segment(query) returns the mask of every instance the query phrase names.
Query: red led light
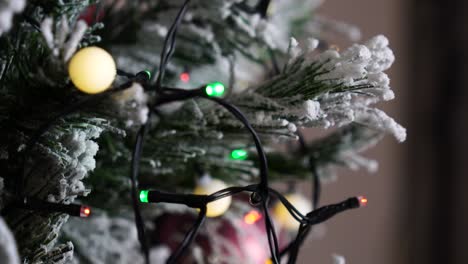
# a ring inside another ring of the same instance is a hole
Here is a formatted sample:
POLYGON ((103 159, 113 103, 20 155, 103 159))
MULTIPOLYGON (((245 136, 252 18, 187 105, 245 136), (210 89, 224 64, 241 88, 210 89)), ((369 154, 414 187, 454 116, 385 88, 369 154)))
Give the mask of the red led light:
POLYGON ((367 205, 368 201, 368 200, 367 198, 363 196, 359 196, 358 198, 360 206, 363 207, 367 205))
POLYGON ((91 209, 89 207, 85 206, 81 206, 80 213, 80 217, 89 217, 89 216, 91 213, 91 209))
POLYGON ((252 210, 244 216, 244 222, 247 224, 252 225, 259 221, 262 217, 262 216, 258 211, 254 210, 252 210))
POLYGON ((180 79, 181 81, 186 83, 190 81, 190 77, 189 73, 185 72, 180 74, 180 79))

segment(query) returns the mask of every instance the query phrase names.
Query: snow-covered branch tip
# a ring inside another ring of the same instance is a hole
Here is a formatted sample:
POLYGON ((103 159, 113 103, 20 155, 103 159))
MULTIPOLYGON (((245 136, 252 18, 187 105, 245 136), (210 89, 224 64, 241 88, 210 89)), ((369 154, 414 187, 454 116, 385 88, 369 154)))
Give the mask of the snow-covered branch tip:
POLYGON ((244 106, 255 109, 255 105, 261 104, 268 105, 272 115, 283 118, 298 125, 322 127, 326 128, 337 125, 341 126, 353 122, 357 122, 375 129, 393 134, 400 143, 406 139, 406 130, 383 112, 371 106, 380 101, 386 101, 394 99, 394 94, 390 87, 390 81, 385 71, 391 66, 395 58, 392 51, 388 46, 388 39, 381 34, 372 38, 363 44, 356 44, 341 52, 332 49, 316 54, 317 40, 311 39, 306 50, 301 49, 296 41, 292 39, 289 45, 288 53, 290 57, 281 74, 259 86, 255 90, 263 99, 250 100, 243 98, 244 106), (283 114, 290 109, 300 109, 289 113, 289 118, 283 114), (277 114, 282 111, 282 115, 277 114))

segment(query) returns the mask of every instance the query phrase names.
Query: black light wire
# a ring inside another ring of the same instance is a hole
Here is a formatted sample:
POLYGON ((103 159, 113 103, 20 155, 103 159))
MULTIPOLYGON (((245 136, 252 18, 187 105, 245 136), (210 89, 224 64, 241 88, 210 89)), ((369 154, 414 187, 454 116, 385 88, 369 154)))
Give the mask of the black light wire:
MULTIPOLYGON (((131 181, 132 205, 134 213, 138 237, 145 259, 145 263, 150 264, 149 253, 149 249, 145 233, 144 222, 139 204, 137 195, 138 191, 138 180, 139 166, 143 147, 144 139, 148 129, 147 124, 143 124, 140 128, 136 138, 132 155, 130 179, 131 181)), ((157 75, 154 89, 159 97, 157 99, 150 108, 152 109, 157 105, 172 101, 172 98, 166 98, 169 96, 164 96, 165 92, 162 89, 162 82, 167 64, 174 51, 175 45, 175 40, 177 29, 184 15, 190 1, 191 0, 186 0, 180 9, 165 38, 160 57, 160 65, 159 71, 155 68, 150 76, 155 76, 157 75), (169 50, 166 49, 169 43, 169 50)), ((186 248, 185 244, 191 242, 193 239, 194 235, 188 235, 182 245, 183 249, 186 248)), ((147 120, 150 122, 153 111, 149 111, 147 120)), ((195 228, 195 234, 198 228, 195 228)), ((201 219, 200 224, 204 221, 201 219)))
MULTIPOLYGON (((311 230, 311 225, 305 225, 302 222, 297 233, 296 238, 287 245, 280 253, 280 257, 282 257, 289 253, 288 263, 295 263, 297 257, 298 251, 300 247, 311 230)), ((321 190, 321 186, 318 172, 315 163, 314 157, 310 156, 309 159, 309 166, 311 170, 312 174, 312 205, 314 210, 318 208, 318 206, 321 190)), ((302 155, 307 156, 309 151, 302 132, 299 129, 297 132, 300 148, 299 150, 302 155)))
MULTIPOLYGON (((278 242, 273 223, 269 215, 267 201, 268 203, 268 194, 269 190, 268 185, 268 168, 266 155, 263 149, 262 144, 258 135, 249 122, 239 109, 221 98, 207 97, 204 93, 203 87, 195 90, 184 90, 175 88, 169 89, 165 88, 163 89, 172 93, 160 96, 152 108, 153 110, 162 105, 171 102, 184 100, 196 97, 200 97, 208 99, 217 103, 233 114, 239 121, 241 121, 252 136, 257 150, 260 161, 260 182, 256 187, 255 193, 260 195, 263 209, 265 213, 265 222, 272 258, 276 260, 274 263, 279 263, 277 259, 279 252, 278 242)), ((177 255, 169 258, 168 263, 172 263, 180 256, 181 248, 186 248, 195 236, 185 236, 189 238, 182 243, 176 251, 177 255)), ((132 179, 136 179, 138 167, 136 165, 139 161, 140 157, 139 155, 134 155, 132 161, 132 179)), ((143 142, 141 133, 137 138, 137 144, 134 146, 138 149, 134 152, 141 152, 142 144, 143 142)), ((218 199, 230 195, 234 193, 228 192, 233 190, 223 190, 228 193, 217 193, 218 199)), ((138 229, 144 230, 143 225, 139 223, 141 218, 136 219, 138 229)), ((136 193, 136 188, 137 184, 133 184, 137 180, 133 180, 132 187, 132 193, 136 193)), ((236 189, 236 192, 243 191, 243 189, 236 189)), ((193 229, 198 229, 196 224, 193 229)), ((142 244, 142 248, 147 247, 142 244)), ((145 243, 143 238, 141 242, 145 243)), ((134 201, 137 197, 135 194, 134 201)), ((139 212, 138 208, 135 212, 139 212)), ((199 222, 201 226, 202 221, 199 222)), ((206 201, 207 203, 211 201, 206 201)))
POLYGON ((274 263, 279 263, 278 257, 279 253, 279 248, 278 241, 275 229, 270 216, 268 209, 269 192, 268 183, 268 164, 266 155, 263 148, 262 144, 258 135, 251 125, 246 117, 242 113, 238 108, 233 105, 228 103, 222 99, 218 98, 213 98, 209 97, 207 98, 221 105, 235 116, 238 120, 242 122, 245 127, 249 132, 251 134, 255 144, 259 159, 260 173, 260 182, 256 193, 260 195, 262 207, 265 215, 265 223, 268 239, 271 256, 274 263))
POLYGON ((220 98, 212 97, 206 97, 209 99, 224 107, 227 110, 233 114, 246 128, 252 136, 256 147, 257 152, 259 156, 260 182, 260 191, 264 192, 268 192, 268 164, 266 155, 259 137, 258 135, 245 116, 237 107, 220 98))
MULTIPOLYGON (((311 230, 311 226, 307 225, 300 221, 296 215, 292 212, 288 206, 285 206, 293 217, 300 222, 300 225, 295 239, 290 242, 279 254, 280 259, 288 253, 289 255, 288 264, 291 264, 296 262, 299 249, 305 239, 308 235, 311 230)), ((309 165, 312 172, 312 200, 313 210, 317 209, 321 190, 319 175, 313 157, 309 157, 309 165)), ((280 71, 275 52, 268 46, 268 53, 269 53, 275 75, 280 74, 280 71)), ((300 146, 300 151, 302 155, 307 155, 308 150, 305 141, 304 137, 299 129, 297 133, 300 146)), ((269 2, 268 0, 260 0, 256 8, 263 8, 264 12, 262 17, 266 17, 266 12, 268 8, 269 2)), ((284 204, 285 204, 285 201, 280 201, 284 204)), ((299 215, 301 215, 298 211, 299 215)))
POLYGON ((175 263, 177 263, 177 261, 183 254, 190 245, 195 238, 201 226, 206 218, 207 209, 206 205, 202 207, 201 206, 200 211, 198 217, 195 223, 190 230, 186 235, 184 238, 183 242, 181 244, 176 250, 168 259, 166 263, 170 264, 175 263))
POLYGON ((178 27, 181 22, 184 15, 188 7, 190 0, 185 0, 168 32, 165 39, 160 57, 160 68, 158 72, 156 68, 152 71, 152 76, 156 76, 156 72, 157 73, 155 89, 159 94, 163 94, 165 92, 161 90, 162 80, 164 76, 167 64, 175 49, 176 35, 178 27), (169 50, 166 49, 169 41, 170 43, 169 50))
MULTIPOLYGON (((143 144, 145 136, 147 132, 147 125, 143 124, 138 131, 133 150, 132 154, 131 165, 131 171, 130 176, 131 184, 132 206, 134 213, 135 218, 135 222, 137 230, 138 239, 145 258, 145 263, 150 263, 149 256, 149 249, 145 234, 144 221, 142 216, 140 207, 137 196, 138 191, 138 177, 139 167, 141 156, 143 149, 143 144)), ((148 123, 151 116, 151 110, 148 116, 148 123)))

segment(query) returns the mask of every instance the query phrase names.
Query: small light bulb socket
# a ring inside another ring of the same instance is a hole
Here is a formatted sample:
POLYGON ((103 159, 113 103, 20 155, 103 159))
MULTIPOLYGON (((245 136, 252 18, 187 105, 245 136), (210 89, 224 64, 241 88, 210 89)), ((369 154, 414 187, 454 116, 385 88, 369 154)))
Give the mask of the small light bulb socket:
POLYGON ((248 152, 246 150, 242 149, 236 149, 232 151, 231 152, 231 159, 236 160, 246 160, 248 157, 248 152))
POLYGON ((256 206, 260 206, 260 204, 261 204, 263 200, 261 196, 258 192, 252 192, 249 198, 249 203, 253 206, 258 207, 256 206))
POLYGON ((141 190, 139 194, 139 198, 141 202, 148 203, 163 203, 182 204, 192 208, 204 208, 209 201, 208 198, 209 196, 205 195, 183 194, 178 194, 163 192, 155 190, 141 190))
POLYGON ((81 205, 80 210, 80 217, 85 218, 89 217, 91 214, 91 208, 87 206, 81 205))
POLYGON ((148 70, 143 70, 145 71, 141 71, 137 73, 135 77, 137 81, 143 82, 144 83, 148 82, 151 78, 151 72, 148 70))
POLYGON ((313 225, 321 223, 329 219, 335 215, 349 209, 359 208, 361 205, 358 197, 352 197, 342 202, 321 207, 307 214, 309 224, 313 225))
POLYGON ((359 202, 359 206, 362 207, 363 207, 367 206, 368 200, 365 196, 358 196, 357 198, 359 202))
POLYGON ((225 86, 220 82, 214 82, 206 85, 204 91, 205 89, 205 94, 209 97, 221 97, 224 95, 225 91, 225 86))
POLYGON ((62 204, 49 202, 31 198, 25 198, 20 202, 16 202, 16 207, 28 210, 39 211, 43 212, 56 213, 62 213, 67 214, 71 216, 82 217, 89 217, 91 213, 91 208, 80 204, 62 204))

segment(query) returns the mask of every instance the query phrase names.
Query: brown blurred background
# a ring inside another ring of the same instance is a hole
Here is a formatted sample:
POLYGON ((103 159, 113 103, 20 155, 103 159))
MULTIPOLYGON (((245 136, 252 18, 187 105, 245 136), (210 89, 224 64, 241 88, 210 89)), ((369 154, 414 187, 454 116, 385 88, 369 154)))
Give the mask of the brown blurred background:
POLYGON ((468 81, 467 56, 468 0, 326 0, 318 12, 322 15, 357 25, 362 31, 364 40, 381 33, 388 37, 397 60, 388 73, 397 99, 380 105, 387 113, 408 129, 408 140, 400 145, 390 136, 366 154, 380 162, 380 170, 376 173, 339 171, 339 181, 324 186, 322 204, 331 203, 353 195, 364 194, 369 197, 369 205, 366 209, 356 210, 337 216, 325 224, 326 235, 319 239, 310 238, 302 251, 300 263, 332 263, 331 255, 335 253, 346 257, 346 264, 445 263, 468 263, 468 190, 468 158, 468 125, 465 114, 468 110, 468 95, 465 85, 468 81))

